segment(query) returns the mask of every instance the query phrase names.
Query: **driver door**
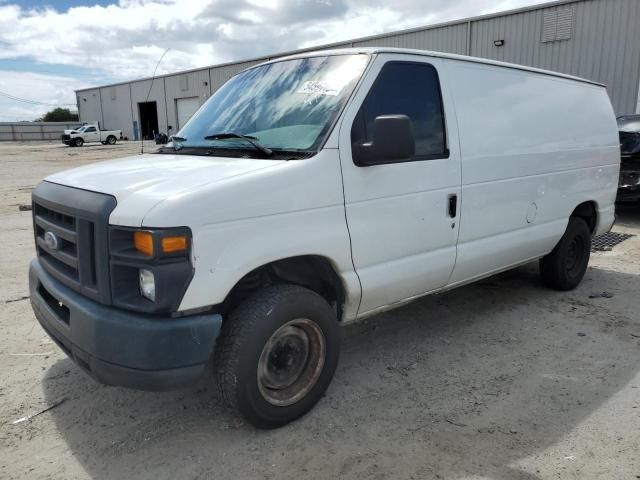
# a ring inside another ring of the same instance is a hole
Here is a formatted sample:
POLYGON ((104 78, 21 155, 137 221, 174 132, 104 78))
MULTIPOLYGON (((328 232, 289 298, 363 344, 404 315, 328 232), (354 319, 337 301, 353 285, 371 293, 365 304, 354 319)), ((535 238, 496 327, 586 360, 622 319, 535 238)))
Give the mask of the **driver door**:
POLYGON ((97 131, 96 127, 90 126, 91 127, 87 127, 83 135, 84 141, 87 142, 98 142, 99 140, 99 134, 97 131))
POLYGON ((443 62, 437 58, 400 54, 380 54, 374 60, 343 117, 339 141, 344 187, 346 216, 352 243, 353 262, 362 286, 362 299, 358 314, 362 315, 440 288, 447 284, 455 264, 459 221, 461 179, 459 146, 452 100, 442 81, 445 77, 443 62), (379 115, 407 115, 412 122, 415 140, 415 152, 412 157, 382 164, 358 165, 354 164, 353 151, 360 145, 370 142, 373 122, 379 115))

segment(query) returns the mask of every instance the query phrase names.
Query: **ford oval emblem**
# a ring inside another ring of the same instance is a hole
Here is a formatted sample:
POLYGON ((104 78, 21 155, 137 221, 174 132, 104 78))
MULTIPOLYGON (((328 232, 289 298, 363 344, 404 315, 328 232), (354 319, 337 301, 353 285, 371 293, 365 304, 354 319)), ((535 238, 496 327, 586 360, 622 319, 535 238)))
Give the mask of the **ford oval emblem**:
POLYGON ((59 240, 57 236, 52 232, 50 231, 46 231, 44 235, 44 242, 47 247, 52 250, 57 250, 59 247, 59 240))

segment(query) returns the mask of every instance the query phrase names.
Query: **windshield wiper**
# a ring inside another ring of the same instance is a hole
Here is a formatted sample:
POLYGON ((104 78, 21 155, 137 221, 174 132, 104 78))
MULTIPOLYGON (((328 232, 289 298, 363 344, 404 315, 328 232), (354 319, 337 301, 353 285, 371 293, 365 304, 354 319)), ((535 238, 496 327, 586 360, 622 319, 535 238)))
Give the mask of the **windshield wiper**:
POLYGON ((184 147, 181 143, 187 140, 186 138, 174 135, 171 135, 168 140, 173 143, 174 151, 177 151, 184 147))
POLYGON ((205 140, 220 140, 231 139, 235 138, 244 140, 249 143, 257 150, 269 157, 273 155, 273 151, 267 147, 261 144, 256 137, 245 135, 240 134, 232 132, 224 132, 222 133, 212 134, 204 137, 205 140))

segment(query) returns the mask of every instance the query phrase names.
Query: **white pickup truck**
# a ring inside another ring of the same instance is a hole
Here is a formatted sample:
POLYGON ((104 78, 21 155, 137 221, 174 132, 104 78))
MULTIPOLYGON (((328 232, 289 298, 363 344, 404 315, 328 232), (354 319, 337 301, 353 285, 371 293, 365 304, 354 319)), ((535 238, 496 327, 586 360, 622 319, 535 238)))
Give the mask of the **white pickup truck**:
POLYGON ((620 162, 620 148, 615 116, 605 86, 562 74, 474 58, 423 51, 377 48, 306 53, 253 66, 233 77, 206 102, 169 143, 156 152, 82 167, 48 176, 32 193, 37 256, 30 265, 30 299, 40 325, 80 367, 101 383, 153 390, 169 389, 195 381, 212 371, 224 399, 256 426, 272 429, 308 412, 328 388, 339 360, 340 325, 530 262, 539 262, 542 279, 551 289, 568 290, 578 286, 588 267, 591 238, 612 228, 620 162))
POLYGON ((61 137, 62 143, 71 146, 82 146, 84 143, 99 142, 103 144, 114 145, 118 139, 122 139, 122 130, 100 130, 99 124, 86 124, 75 130, 65 130, 61 137))

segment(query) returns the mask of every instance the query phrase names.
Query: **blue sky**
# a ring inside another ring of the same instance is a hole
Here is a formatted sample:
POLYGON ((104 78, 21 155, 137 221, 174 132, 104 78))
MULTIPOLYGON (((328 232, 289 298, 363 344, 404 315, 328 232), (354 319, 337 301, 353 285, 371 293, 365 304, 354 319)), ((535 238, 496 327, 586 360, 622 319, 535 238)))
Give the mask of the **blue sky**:
POLYGON ((88 68, 77 65, 46 63, 39 62, 25 56, 23 57, 0 60, 0 69, 21 72, 30 72, 48 75, 69 76, 90 79, 100 79, 108 81, 110 77, 104 70, 97 68, 88 68))
POLYGON ((74 104, 76 89, 150 76, 163 51, 171 48, 157 71, 164 73, 253 57, 492 12, 538 3, 542 0, 380 0, 23 0, 0 0, 0 121, 31 120, 45 113, 53 105, 74 104), (29 100, 24 102, 7 98, 3 93, 29 100))
POLYGON ((118 3, 111 0, 18 0, 14 1, 6 1, 3 3, 12 3, 26 9, 37 8, 44 8, 46 7, 55 9, 59 11, 65 11, 72 7, 83 6, 105 5, 118 3))
MULTIPOLYGON (((75 65, 48 63, 42 63, 34 60, 28 56, 0 60, 0 69, 4 70, 19 71, 24 71, 45 74, 80 77, 109 81, 110 77, 105 77, 105 71, 101 69, 84 68, 81 66, 75 65)), ((0 4, 11 4, 16 5, 25 10, 38 10, 49 9, 61 12, 67 12, 70 8, 79 7, 92 7, 98 5, 102 6, 113 5, 117 5, 119 1, 108 0, 0 0, 0 4)))

